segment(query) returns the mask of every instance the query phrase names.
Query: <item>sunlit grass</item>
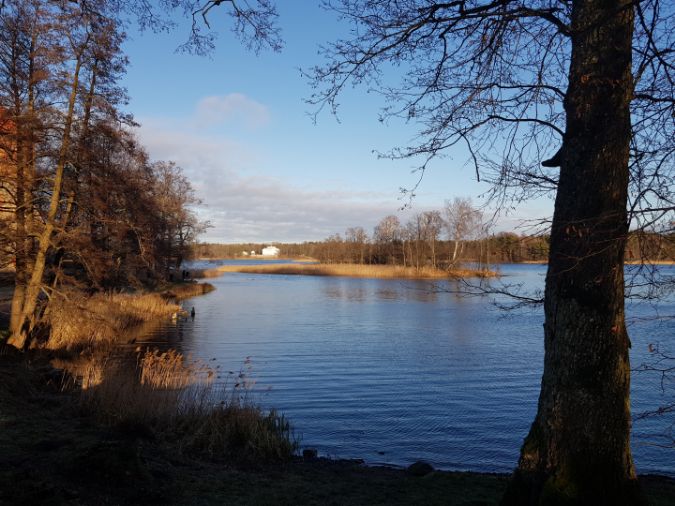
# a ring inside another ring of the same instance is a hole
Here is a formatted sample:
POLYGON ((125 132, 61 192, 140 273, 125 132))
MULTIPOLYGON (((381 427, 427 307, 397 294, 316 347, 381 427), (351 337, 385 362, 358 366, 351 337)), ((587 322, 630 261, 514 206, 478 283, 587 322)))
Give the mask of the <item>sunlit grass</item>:
POLYGON ((193 269, 190 271, 193 278, 198 279, 209 278, 213 278, 221 276, 224 273, 216 268, 209 269, 193 269))
POLYGON ((165 297, 173 298, 178 300, 197 296, 206 294, 216 289, 214 286, 208 283, 186 282, 188 283, 174 283, 166 290, 161 294, 165 297))
POLYGON ((49 334, 46 347, 52 349, 69 349, 86 346, 94 346, 106 343, 118 342, 125 338, 125 332, 134 327, 151 320, 172 315, 180 310, 179 306, 157 293, 143 294, 96 294, 88 297, 78 292, 64 294, 54 294, 44 318, 44 325, 48 328, 49 334))
POLYGON ((100 293, 89 296, 77 291, 58 293, 53 295, 42 323, 48 331, 48 338, 44 346, 50 349, 70 350, 74 348, 91 347, 128 341, 130 330, 147 322, 178 314, 182 310, 172 299, 178 300, 207 293, 215 289, 212 285, 205 283, 175 283, 162 293, 123 294, 119 293, 107 294, 100 293))
POLYGON ((492 277, 498 275, 494 272, 487 270, 457 269, 443 270, 426 267, 418 268, 387 265, 339 264, 268 264, 266 265, 225 265, 218 268, 219 272, 234 272, 268 274, 303 275, 324 276, 336 276, 366 278, 414 279, 440 279, 474 277, 492 277))

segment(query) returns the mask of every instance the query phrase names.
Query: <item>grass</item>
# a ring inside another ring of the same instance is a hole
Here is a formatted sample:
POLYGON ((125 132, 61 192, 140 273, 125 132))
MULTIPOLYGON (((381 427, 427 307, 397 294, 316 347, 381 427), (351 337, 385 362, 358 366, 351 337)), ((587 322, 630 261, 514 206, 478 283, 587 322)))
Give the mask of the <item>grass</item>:
POLYGON ((203 295, 215 290, 214 286, 208 283, 202 283, 187 282, 183 283, 173 283, 161 293, 163 297, 178 300, 203 295))
POLYGON ((218 268, 219 272, 234 272, 264 274, 307 275, 318 276, 337 276, 363 278, 403 279, 440 279, 474 277, 493 277, 497 275, 495 272, 487 270, 455 269, 447 271, 428 267, 417 268, 388 265, 338 264, 268 264, 266 265, 225 265, 218 268))
MULTIPOLYGON (((27 357, 10 349, 0 355, 0 470, 0 504, 104 504, 221 505, 365 505, 445 505, 450 506, 497 505, 508 479, 506 475, 436 471, 424 477, 413 476, 400 469, 364 466, 355 461, 337 461, 322 459, 305 461, 297 457, 289 461, 238 465, 228 457, 186 450, 179 432, 176 439, 144 430, 142 424, 104 423, 84 408, 78 391, 56 389, 49 379, 52 375, 45 356, 33 352, 27 357)), ((652 506, 674 505, 675 480, 656 476, 641 476, 641 481, 652 506)))
POLYGON ((144 324, 179 313, 181 309, 174 301, 207 293, 215 289, 212 285, 205 283, 174 283, 160 293, 144 293, 124 294, 120 293, 87 295, 81 292, 73 291, 54 294, 44 318, 45 338, 43 346, 55 350, 70 350, 97 347, 127 342, 132 329, 138 328, 144 324))
POLYGON ((125 342, 127 332, 131 329, 151 320, 169 316, 179 311, 180 307, 159 294, 154 293, 144 294, 97 294, 90 296, 77 292, 55 294, 50 302, 48 311, 45 315, 44 324, 48 330, 49 336, 44 345, 50 349, 71 350, 77 348, 92 347, 119 342, 125 342))
POLYGON ((223 375, 202 361, 189 359, 177 351, 142 350, 138 347, 136 368, 128 368, 128 361, 92 361, 90 369, 78 382, 81 388, 81 405, 107 426, 114 426, 129 434, 150 436, 154 439, 170 440, 173 447, 182 453, 223 457, 235 462, 253 462, 288 461, 297 449, 297 444, 289 424, 283 416, 274 411, 264 412, 252 400, 250 389, 254 383, 248 376, 249 369, 223 375))
POLYGON ((224 273, 215 267, 210 269, 194 269, 190 272, 195 279, 215 278, 220 276, 224 273))

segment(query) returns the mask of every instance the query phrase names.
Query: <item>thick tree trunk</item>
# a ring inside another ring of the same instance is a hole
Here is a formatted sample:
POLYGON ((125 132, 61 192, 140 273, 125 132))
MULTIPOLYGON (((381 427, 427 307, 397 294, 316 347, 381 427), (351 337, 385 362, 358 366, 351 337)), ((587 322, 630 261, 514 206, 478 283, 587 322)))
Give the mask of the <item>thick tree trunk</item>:
POLYGON ((565 105, 567 123, 562 152, 560 180, 555 204, 545 296, 545 361, 537 415, 522 448, 519 464, 502 504, 535 505, 630 505, 642 503, 630 449, 629 351, 630 343, 624 322, 624 251, 628 228, 626 211, 628 179, 629 145, 631 134, 629 103, 632 95, 631 57, 633 13, 628 0, 574 0, 572 16, 572 53, 569 84, 565 105))

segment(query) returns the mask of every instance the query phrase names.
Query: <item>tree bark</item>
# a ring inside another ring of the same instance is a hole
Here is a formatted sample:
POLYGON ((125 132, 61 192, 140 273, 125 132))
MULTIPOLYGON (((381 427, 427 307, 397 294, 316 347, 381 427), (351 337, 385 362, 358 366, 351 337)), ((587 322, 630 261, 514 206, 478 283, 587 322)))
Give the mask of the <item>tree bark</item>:
POLYGON ((454 249, 452 254, 451 263, 453 266, 456 262, 458 254, 459 242, 459 241, 456 237, 454 240, 454 249))
POLYGON ((58 209, 60 204, 62 185, 67 158, 70 147, 70 141, 75 105, 79 84, 79 75, 82 63, 82 51, 77 57, 65 121, 60 150, 55 173, 50 205, 44 228, 38 239, 38 247, 31 274, 25 289, 24 298, 19 315, 7 344, 23 350, 29 343, 29 337, 34 327, 39 299, 46 264, 47 254, 51 245, 52 235, 56 226, 58 209))
POLYGON ((35 131, 36 125, 35 102, 35 49, 37 45, 37 32, 33 31, 27 56, 28 62, 28 73, 26 81, 28 101, 25 112, 21 98, 24 89, 18 78, 20 74, 18 60, 22 55, 20 49, 17 47, 12 59, 13 66, 11 91, 14 97, 14 113, 16 133, 16 177, 15 226, 15 286, 11 302, 9 330, 12 335, 20 328, 21 321, 20 317, 23 307, 26 288, 29 277, 29 261, 30 249, 28 232, 31 228, 33 204, 32 200, 35 169, 35 131))
POLYGON ((630 448, 630 393, 629 341, 624 320, 624 253, 628 229, 627 200, 629 149, 631 130, 629 106, 633 88, 631 65, 633 18, 632 6, 628 0, 574 0, 572 14, 572 54, 567 95, 565 100, 566 130, 563 143, 559 183, 554 210, 545 297, 545 360, 537 415, 522 448, 519 463, 502 503, 506 505, 630 505, 643 503, 637 481, 630 448))

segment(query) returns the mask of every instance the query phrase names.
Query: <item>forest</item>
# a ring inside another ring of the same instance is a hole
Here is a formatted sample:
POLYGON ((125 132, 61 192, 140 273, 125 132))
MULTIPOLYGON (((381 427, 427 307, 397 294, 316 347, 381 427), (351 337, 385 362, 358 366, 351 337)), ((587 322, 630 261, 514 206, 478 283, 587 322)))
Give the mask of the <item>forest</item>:
POLYGON ((168 161, 152 160, 133 134, 134 117, 124 109, 128 99, 120 81, 128 62, 121 49, 125 33, 111 3, 101 2, 85 7, 75 2, 3 2, 0 37, 0 268, 14 273, 14 289, 9 330, 20 345, 35 329, 55 295, 74 290, 90 293, 154 286, 178 268, 201 227, 191 207, 198 202, 192 188, 178 166, 168 161))

